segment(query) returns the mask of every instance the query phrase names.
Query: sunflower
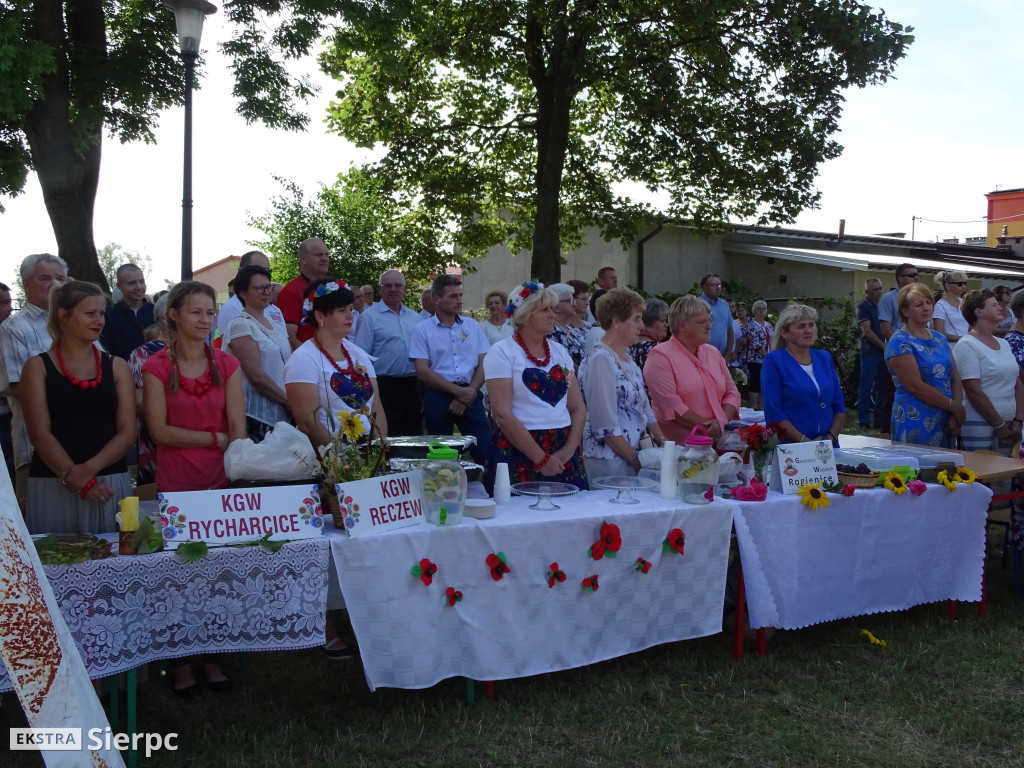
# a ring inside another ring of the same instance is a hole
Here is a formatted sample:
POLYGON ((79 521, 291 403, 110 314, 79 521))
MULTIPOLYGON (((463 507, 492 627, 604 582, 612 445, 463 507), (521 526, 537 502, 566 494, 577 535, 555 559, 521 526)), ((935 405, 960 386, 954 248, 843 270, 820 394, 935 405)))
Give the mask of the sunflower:
POLYGON ((354 443, 366 432, 363 420, 357 411, 346 411, 337 413, 341 423, 340 427, 349 442, 354 443))
POLYGON ((937 476, 937 481, 944 486, 950 491, 956 491, 957 483, 955 476, 951 478, 946 470, 941 470, 937 476))
POLYGON ((907 484, 903 477, 897 472, 890 470, 885 477, 883 485, 898 495, 904 494, 907 490, 907 484))
POLYGON ((960 483, 971 484, 977 479, 977 474, 968 468, 966 467, 957 467, 954 472, 954 477, 956 481, 960 483))
POLYGON ((801 504, 807 506, 812 510, 822 509, 828 507, 831 503, 827 496, 826 492, 821 489, 821 483, 804 485, 799 488, 799 493, 801 504))

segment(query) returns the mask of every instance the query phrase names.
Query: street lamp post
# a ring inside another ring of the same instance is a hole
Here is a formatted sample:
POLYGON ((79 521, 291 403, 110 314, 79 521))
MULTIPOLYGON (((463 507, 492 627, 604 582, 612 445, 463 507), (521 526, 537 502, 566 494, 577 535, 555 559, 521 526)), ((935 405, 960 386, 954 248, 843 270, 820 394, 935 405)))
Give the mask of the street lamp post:
POLYGON ((205 0, 164 0, 164 5, 174 12, 181 56, 185 65, 185 84, 184 97, 185 119, 182 211, 182 237, 181 280, 192 280, 192 95, 195 63, 198 57, 204 19, 208 15, 216 12, 217 7, 205 0))

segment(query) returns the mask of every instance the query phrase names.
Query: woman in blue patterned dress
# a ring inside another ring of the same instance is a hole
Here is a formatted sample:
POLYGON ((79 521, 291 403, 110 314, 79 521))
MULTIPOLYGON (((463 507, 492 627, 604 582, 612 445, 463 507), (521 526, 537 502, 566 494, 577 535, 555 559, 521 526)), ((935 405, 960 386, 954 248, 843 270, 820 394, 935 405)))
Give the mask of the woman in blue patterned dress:
POLYGON ((581 365, 578 377, 587 407, 587 420, 583 435, 583 452, 589 479, 611 476, 635 476, 639 470, 639 440, 647 428, 658 445, 665 441, 647 396, 641 371, 627 353, 627 347, 637 342, 643 329, 642 313, 644 305, 640 295, 626 288, 613 288, 600 298, 596 305, 597 320, 606 333, 581 365))
POLYGON ((931 293, 921 283, 913 283, 900 289, 897 299, 898 312, 904 323, 900 330, 893 334, 886 345, 885 358, 892 375, 896 391, 892 413, 891 440, 937 447, 951 447, 953 436, 958 435, 965 418, 962 385, 949 345, 945 337, 928 327, 934 306, 931 293))

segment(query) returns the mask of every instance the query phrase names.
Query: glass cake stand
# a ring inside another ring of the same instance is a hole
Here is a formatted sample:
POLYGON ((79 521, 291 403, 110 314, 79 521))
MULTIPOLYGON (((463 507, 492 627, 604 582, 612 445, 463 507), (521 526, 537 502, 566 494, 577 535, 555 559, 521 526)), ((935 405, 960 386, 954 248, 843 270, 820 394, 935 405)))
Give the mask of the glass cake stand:
POLYGON ((511 488, 512 492, 518 495, 536 497, 537 501, 528 508, 540 511, 548 511, 561 508, 552 502, 551 498, 572 496, 579 492, 579 487, 568 483, 548 481, 532 481, 513 484, 511 488))
POLYGON ((632 491, 646 491, 653 490, 658 487, 659 483, 652 479, 633 476, 606 476, 590 481, 593 487, 603 489, 618 490, 617 495, 609 501, 613 503, 629 505, 639 503, 639 499, 633 498, 632 491))

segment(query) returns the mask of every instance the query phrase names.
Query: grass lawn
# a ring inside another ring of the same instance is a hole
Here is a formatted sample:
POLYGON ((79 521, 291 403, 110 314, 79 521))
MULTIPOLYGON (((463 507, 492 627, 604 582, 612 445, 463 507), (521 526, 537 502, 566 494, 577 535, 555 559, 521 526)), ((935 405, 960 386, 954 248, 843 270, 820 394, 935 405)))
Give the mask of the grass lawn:
MULTIPOLYGON (((465 705, 462 680, 449 680, 421 692, 385 689, 370 694, 358 662, 329 662, 316 650, 248 655, 241 669, 237 657, 227 657, 226 669, 238 682, 234 691, 182 702, 165 689, 156 675, 140 688, 139 730, 179 733, 179 749, 142 760, 144 766, 212 766, 219 768, 270 766, 672 766, 1007 766, 1024 764, 1023 603, 1013 599, 1009 573, 991 560, 989 617, 980 619, 973 605, 961 604, 957 623, 946 622, 944 604, 923 606, 901 613, 870 616, 776 634, 764 659, 750 653, 736 663, 724 635, 667 645, 582 669, 498 683, 497 698, 465 705), (888 643, 885 649, 868 643, 859 632, 865 628, 888 643)), ((24 724, 9 694, 0 710, 0 729, 24 724)), ((41 765, 36 753, 9 753, 4 768, 41 765)))

